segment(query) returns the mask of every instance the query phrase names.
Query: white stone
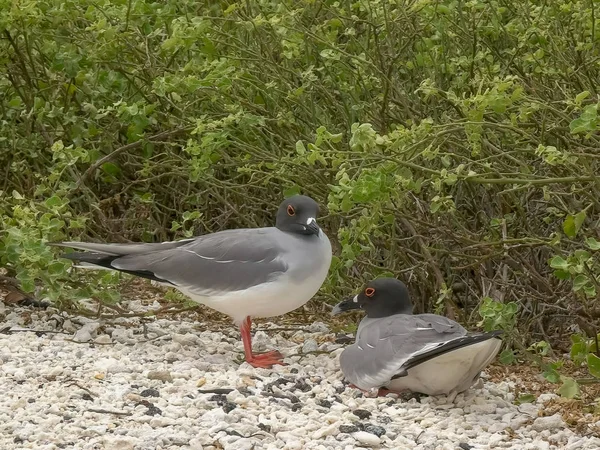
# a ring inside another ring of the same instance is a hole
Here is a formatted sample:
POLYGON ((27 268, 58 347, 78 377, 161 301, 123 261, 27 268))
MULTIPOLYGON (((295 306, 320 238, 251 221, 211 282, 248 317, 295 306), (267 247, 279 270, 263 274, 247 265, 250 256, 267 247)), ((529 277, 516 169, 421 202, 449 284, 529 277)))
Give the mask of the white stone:
POLYGON ((566 425, 562 417, 559 413, 557 413, 551 416, 542 417, 538 417, 534 422, 532 426, 533 430, 540 432, 544 430, 550 430, 561 429, 565 427, 566 425))
POLYGON ((305 354, 317 351, 318 347, 318 346, 317 342, 313 339, 309 339, 304 342, 302 349, 302 353, 305 354))
POLYGON ((78 330, 76 332, 72 339, 77 342, 87 342, 91 341, 96 333, 97 329, 100 327, 100 323, 96 322, 89 322, 84 325, 78 330))
POLYGON ((362 431, 357 432, 353 433, 353 437, 359 442, 364 445, 377 446, 381 443, 381 439, 377 436, 371 433, 366 432, 362 431))

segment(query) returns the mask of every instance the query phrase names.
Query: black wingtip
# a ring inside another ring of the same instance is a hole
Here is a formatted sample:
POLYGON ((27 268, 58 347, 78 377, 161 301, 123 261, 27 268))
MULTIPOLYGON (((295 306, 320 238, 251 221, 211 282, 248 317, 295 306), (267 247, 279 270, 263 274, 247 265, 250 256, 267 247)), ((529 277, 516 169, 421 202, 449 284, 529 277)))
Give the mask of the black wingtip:
POLYGON ((454 339, 429 351, 414 357, 403 366, 403 373, 395 375, 392 379, 399 378, 407 375, 409 369, 425 362, 445 353, 492 339, 500 339, 500 336, 505 332, 502 330, 493 330, 495 331, 485 332, 467 335, 459 338, 454 339))
POLYGON ((172 285, 175 285, 167 280, 157 277, 153 272, 144 270, 128 270, 115 268, 112 264, 113 261, 121 257, 120 255, 107 255, 103 253, 85 252, 73 252, 71 253, 66 253, 61 255, 62 258, 83 262, 104 268, 148 279, 154 281, 172 285))

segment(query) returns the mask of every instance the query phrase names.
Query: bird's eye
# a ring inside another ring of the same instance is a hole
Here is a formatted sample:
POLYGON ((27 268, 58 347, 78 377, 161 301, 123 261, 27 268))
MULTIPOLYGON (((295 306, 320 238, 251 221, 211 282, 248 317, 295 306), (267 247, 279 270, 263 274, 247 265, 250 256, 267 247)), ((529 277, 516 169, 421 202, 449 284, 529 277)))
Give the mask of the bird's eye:
POLYGON ((288 205, 287 208, 287 212, 289 216, 295 216, 296 213, 294 207, 292 205, 288 205))
POLYGON ((374 296, 375 292, 375 289, 370 287, 365 290, 365 295, 370 298, 374 296))

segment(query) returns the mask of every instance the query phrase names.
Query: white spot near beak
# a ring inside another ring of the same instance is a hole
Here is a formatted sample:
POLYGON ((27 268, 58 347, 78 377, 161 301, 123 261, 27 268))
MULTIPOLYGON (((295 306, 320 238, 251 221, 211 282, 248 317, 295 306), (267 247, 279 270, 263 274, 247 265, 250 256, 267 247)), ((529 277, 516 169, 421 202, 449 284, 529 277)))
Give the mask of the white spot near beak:
POLYGON ((316 219, 312 217, 309 217, 307 220, 306 224, 309 225, 313 224, 311 223, 316 223, 316 219))
POLYGON ((358 303, 358 295, 355 295, 353 298, 353 302, 358 303))

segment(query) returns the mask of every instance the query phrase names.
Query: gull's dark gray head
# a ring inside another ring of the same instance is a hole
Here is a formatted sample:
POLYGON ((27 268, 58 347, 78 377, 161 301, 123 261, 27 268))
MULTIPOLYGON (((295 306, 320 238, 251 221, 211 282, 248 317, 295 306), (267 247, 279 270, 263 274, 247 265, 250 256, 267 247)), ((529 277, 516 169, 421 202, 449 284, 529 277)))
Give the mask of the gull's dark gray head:
POLYGON ((295 195, 288 198, 281 203, 278 210, 276 218, 276 226, 279 230, 289 232, 307 235, 318 234, 320 229, 316 222, 319 210, 319 206, 314 200, 309 197, 301 195, 295 195))
POLYGON ((378 318, 387 317, 396 314, 412 314, 412 305, 406 285, 402 282, 394 278, 380 278, 370 282, 356 295, 337 304, 331 313, 335 315, 345 311, 360 309, 364 310, 368 318, 378 318))

